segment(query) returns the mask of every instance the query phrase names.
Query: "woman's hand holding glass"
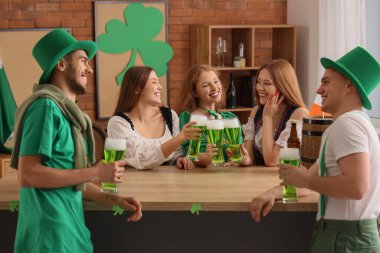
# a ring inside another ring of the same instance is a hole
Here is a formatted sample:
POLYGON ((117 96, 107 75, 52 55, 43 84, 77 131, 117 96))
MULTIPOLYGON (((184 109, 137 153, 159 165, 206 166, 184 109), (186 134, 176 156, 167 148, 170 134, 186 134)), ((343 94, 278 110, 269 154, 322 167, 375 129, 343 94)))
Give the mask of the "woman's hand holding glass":
POLYGON ((202 141, 203 135, 204 134, 206 125, 207 117, 202 115, 197 115, 195 114, 190 116, 190 122, 194 122, 196 123, 191 126, 192 129, 197 129, 198 133, 196 134, 197 138, 191 138, 189 143, 188 150, 186 157, 190 160, 198 161, 199 159, 199 153, 202 141))
POLYGON ((183 138, 184 142, 186 140, 197 140, 201 134, 202 130, 201 129, 192 127, 192 126, 196 125, 196 122, 192 121, 191 121, 184 125, 184 126, 178 135, 183 138))
MULTIPOLYGON (((223 149, 224 131, 223 133, 224 127, 224 125, 222 120, 216 119, 214 120, 208 120, 206 124, 207 138, 208 143, 211 144, 215 144, 217 150, 215 156, 213 153, 212 159, 212 163, 215 165, 219 164, 224 163, 223 149)), ((212 148, 211 151, 213 152, 212 148)))
POLYGON ((224 134, 225 140, 229 147, 226 149, 227 155, 229 158, 229 162, 233 164, 237 164, 241 162, 243 158, 241 151, 240 145, 241 137, 241 132, 240 128, 241 126, 239 120, 236 118, 226 118, 228 119, 223 119, 224 129, 224 134))
POLYGON ((253 163, 248 151, 244 146, 244 144, 240 144, 240 148, 243 158, 242 160, 239 164, 239 166, 249 166, 253 165, 253 163))

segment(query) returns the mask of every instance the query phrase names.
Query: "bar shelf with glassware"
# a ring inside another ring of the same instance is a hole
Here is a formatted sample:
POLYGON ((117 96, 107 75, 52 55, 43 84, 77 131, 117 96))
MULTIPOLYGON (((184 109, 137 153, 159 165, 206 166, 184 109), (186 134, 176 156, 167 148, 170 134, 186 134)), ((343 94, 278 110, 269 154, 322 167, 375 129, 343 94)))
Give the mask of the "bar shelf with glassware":
MULTIPOLYGON (((225 109, 228 111, 232 111, 237 114, 240 120, 245 123, 250 111, 254 105, 254 93, 255 77, 260 66, 268 62, 273 59, 286 59, 295 69, 296 61, 296 27, 291 25, 192 25, 190 38, 191 40, 191 65, 200 64, 205 64, 213 66, 221 73, 220 77, 226 92, 228 88, 230 72, 234 73, 235 79, 235 85, 237 92, 237 103, 238 107, 235 109, 225 109), (244 51, 243 54, 245 61, 244 67, 234 67, 233 60, 241 56, 241 44, 243 44, 244 51), (224 63, 222 67, 220 63, 222 59, 217 57, 222 57, 220 50, 217 55, 218 40, 225 41, 225 48, 223 52, 224 63)), ((226 108, 226 96, 222 97, 222 108, 226 108)))

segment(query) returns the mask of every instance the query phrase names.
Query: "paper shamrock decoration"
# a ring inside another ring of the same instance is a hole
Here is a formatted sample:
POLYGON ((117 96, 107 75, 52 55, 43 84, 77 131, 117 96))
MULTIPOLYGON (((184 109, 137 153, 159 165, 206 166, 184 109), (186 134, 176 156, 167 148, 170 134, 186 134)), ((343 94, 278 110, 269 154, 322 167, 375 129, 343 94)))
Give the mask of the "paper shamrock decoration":
POLYGON ((173 50, 166 42, 154 40, 157 35, 161 32, 163 25, 163 16, 160 10, 154 7, 144 7, 144 5, 140 3, 131 3, 124 9, 124 15, 125 23, 117 19, 112 19, 107 22, 105 27, 106 33, 100 34, 98 37, 99 50, 111 54, 121 54, 132 50, 132 54, 127 65, 116 78, 117 84, 121 85, 122 80, 126 71, 135 64, 137 53, 139 53, 145 65, 153 68, 155 71, 158 77, 163 76, 167 71, 167 63, 173 56, 173 50))
POLYGON ((202 209, 201 205, 198 203, 194 203, 191 208, 190 210, 191 214, 194 214, 199 215, 199 213, 202 209))
POLYGON ((19 209, 19 201, 11 201, 9 202, 8 203, 8 209, 12 212, 17 212, 19 209))
POLYGON ((112 209, 113 212, 114 210, 114 216, 118 215, 122 215, 124 213, 124 209, 119 206, 113 206, 112 209))

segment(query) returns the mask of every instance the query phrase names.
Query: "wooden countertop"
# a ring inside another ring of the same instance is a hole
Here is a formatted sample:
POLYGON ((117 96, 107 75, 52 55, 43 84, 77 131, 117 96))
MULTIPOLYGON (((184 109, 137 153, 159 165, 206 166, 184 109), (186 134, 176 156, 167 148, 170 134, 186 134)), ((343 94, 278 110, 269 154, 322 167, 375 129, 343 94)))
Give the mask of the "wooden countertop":
MULTIPOLYGON (((149 170, 139 170, 128 168, 124 174, 123 179, 123 183, 118 185, 119 194, 126 196, 133 196, 140 200, 145 211, 189 211, 193 203, 199 203, 202 207, 202 211, 248 211, 250 203, 253 197, 258 195, 266 190, 279 184, 280 180, 278 179, 277 168, 259 167, 221 167, 197 168, 191 171, 180 170, 171 166, 164 166, 149 170)), ((8 202, 18 200, 18 189, 17 174, 11 174, 0 179, 0 210, 8 209, 8 202)), ((306 197, 299 198, 298 202, 285 204, 279 201, 273 206, 273 211, 308 211, 312 212, 317 211, 317 203, 319 194, 314 193, 306 197)), ((109 210, 110 207, 91 202, 84 201, 84 206, 85 210, 109 210)))

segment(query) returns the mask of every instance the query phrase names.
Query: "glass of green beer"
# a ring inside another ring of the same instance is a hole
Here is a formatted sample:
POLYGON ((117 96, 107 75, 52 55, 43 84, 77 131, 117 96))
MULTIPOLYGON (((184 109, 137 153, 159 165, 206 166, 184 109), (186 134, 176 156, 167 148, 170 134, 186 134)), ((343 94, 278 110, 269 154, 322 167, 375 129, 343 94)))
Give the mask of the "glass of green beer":
MULTIPOLYGON (((280 151, 280 164, 288 164, 296 167, 300 167, 300 156, 299 149, 297 148, 281 148, 280 151)), ((291 185, 287 185, 283 186, 283 201, 284 203, 297 201, 297 196, 296 187, 291 185)))
MULTIPOLYGON (((107 137, 105 141, 104 153, 105 159, 105 163, 109 163, 120 160, 124 159, 125 155, 126 145, 126 140, 124 139, 119 139, 109 138, 107 137)), ((101 190, 104 192, 111 192, 116 193, 117 191, 117 183, 103 182, 101 184, 101 190)))
POLYGON ((206 129, 209 143, 215 144, 217 149, 218 149, 216 155, 212 155, 212 161, 213 165, 224 163, 223 148, 224 133, 223 132, 224 128, 223 121, 218 119, 213 119, 215 120, 208 120, 206 124, 206 129))
POLYGON ((236 118, 230 118, 226 119, 223 119, 224 127, 224 134, 226 141, 229 145, 229 148, 232 154, 231 158, 230 156, 230 161, 235 164, 237 164, 241 162, 243 158, 240 147, 240 141, 241 137, 240 128, 240 123, 238 119, 236 118))
POLYGON ((190 160, 198 161, 199 156, 199 152, 203 136, 206 126, 207 116, 201 115, 191 115, 190 120, 191 121, 197 122, 196 124, 191 127, 196 128, 202 129, 201 130, 200 134, 197 140, 190 140, 187 154, 187 158, 190 160))

